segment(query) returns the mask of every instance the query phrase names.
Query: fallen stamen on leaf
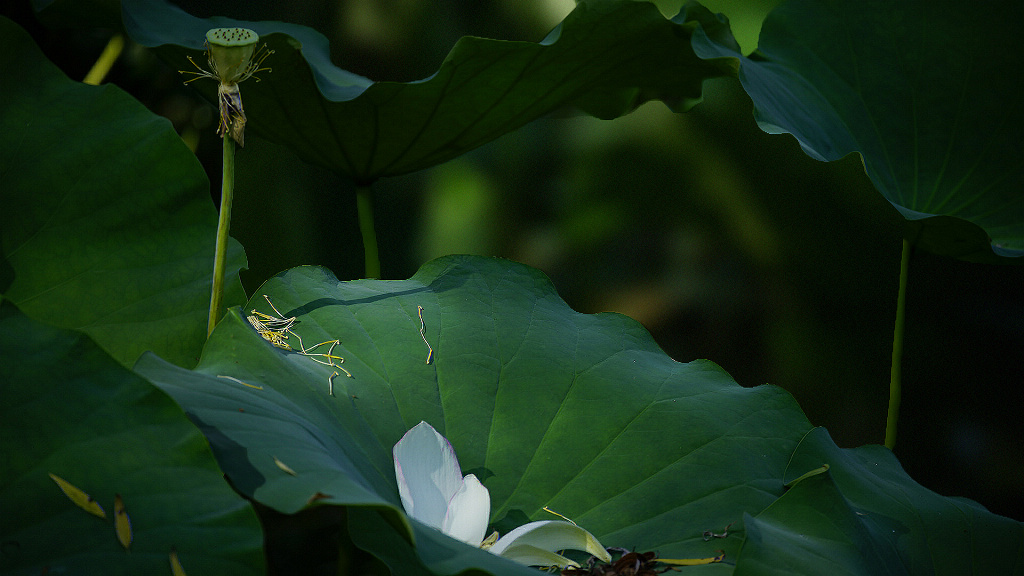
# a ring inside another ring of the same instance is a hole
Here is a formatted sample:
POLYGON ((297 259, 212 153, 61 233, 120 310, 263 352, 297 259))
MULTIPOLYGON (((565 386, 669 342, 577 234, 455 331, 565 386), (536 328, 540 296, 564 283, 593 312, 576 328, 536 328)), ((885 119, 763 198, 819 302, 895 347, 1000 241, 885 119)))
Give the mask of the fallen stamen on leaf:
POLYGON ((332 496, 318 491, 312 496, 307 500, 306 505, 307 506, 319 500, 334 498, 332 496))
MULTIPOLYGON (((341 343, 338 339, 325 341, 306 348, 301 337, 291 329, 298 321, 295 316, 285 317, 274 305, 268 295, 263 295, 266 300, 277 316, 271 316, 253 309, 247 319, 250 323, 263 338, 275 346, 308 357, 318 363, 341 370, 350 378, 354 376, 340 364, 344 362, 344 358, 333 354, 333 349, 341 343), (289 334, 295 336, 299 343, 299 350, 294 350, 286 341, 289 334), (326 353, 313 351, 319 348, 330 343, 330 347, 326 353), (326 361, 318 358, 326 358, 326 361)), ((329 380, 331 392, 334 384, 329 380)))
POLYGON ((263 388, 260 386, 251 385, 231 376, 223 375, 218 375, 217 377, 231 380, 235 382, 251 388, 262 390, 263 388))
POLYGON ((550 509, 550 508, 546 506, 541 509, 547 512, 556 516, 574 525, 578 525, 574 521, 567 517, 561 514, 550 509))
POLYGON ((328 366, 337 368, 345 372, 348 377, 353 378, 352 374, 339 364, 344 363, 344 358, 332 354, 335 347, 340 344, 340 340, 336 340, 330 341, 326 341, 313 346, 296 353, 309 357, 316 362, 328 366), (314 353, 311 351, 327 344, 332 344, 327 353, 314 353), (315 357, 320 356, 327 358, 326 362, 315 357), (338 359, 338 364, 333 361, 338 359))
POLYGON ((287 334, 294 334, 299 341, 300 347, 305 350, 300 337, 290 330, 297 321, 296 317, 285 318, 276 308, 268 296, 263 295, 267 302, 279 316, 275 317, 259 312, 254 308, 246 319, 252 325, 263 338, 275 346, 287 350, 292 350, 291 346, 283 341, 288 338, 287 334))
POLYGON ((266 318, 271 318, 258 312, 254 309, 253 314, 246 317, 248 321, 258 333, 262 337, 276 347, 291 351, 291 346, 284 341, 289 337, 285 334, 289 330, 281 330, 272 328, 256 316, 257 314, 266 318))
POLYGON ((422 339, 428 348, 428 354, 426 360, 426 364, 430 365, 432 360, 433 354, 433 350, 425 336, 425 325, 422 313, 423 313, 423 306, 417 306, 418 311, 418 315, 421 325, 419 331, 422 339))
POLYGON ((274 455, 273 459, 276 466, 280 469, 288 474, 293 476, 297 476, 296 472, 285 464, 274 455))

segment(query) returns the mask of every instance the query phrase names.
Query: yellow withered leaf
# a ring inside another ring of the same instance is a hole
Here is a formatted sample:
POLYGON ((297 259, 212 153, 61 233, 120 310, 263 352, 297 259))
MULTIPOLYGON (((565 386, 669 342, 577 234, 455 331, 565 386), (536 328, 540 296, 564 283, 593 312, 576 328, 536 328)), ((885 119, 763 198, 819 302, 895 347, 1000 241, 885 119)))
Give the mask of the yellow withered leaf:
POLYGON ((186 573, 183 568, 177 556, 176 551, 172 547, 172 551, 170 553, 170 562, 173 576, 186 576, 186 573))
POLYGON ((105 512, 96 500, 82 490, 53 473, 49 473, 50 477, 60 488, 67 497, 76 505, 88 512, 100 518, 106 518, 105 512))
POLYGON ((114 522, 115 530, 118 540, 125 549, 129 548, 132 542, 133 538, 131 523, 129 517, 126 512, 125 506, 121 495, 116 493, 114 507, 114 522))

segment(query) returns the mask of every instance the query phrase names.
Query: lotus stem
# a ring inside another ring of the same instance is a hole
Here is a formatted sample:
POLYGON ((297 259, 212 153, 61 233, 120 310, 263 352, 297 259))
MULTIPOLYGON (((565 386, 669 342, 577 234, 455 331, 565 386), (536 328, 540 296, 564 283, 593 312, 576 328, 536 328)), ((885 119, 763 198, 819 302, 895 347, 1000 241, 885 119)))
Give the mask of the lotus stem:
POLYGON ((234 184, 235 142, 231 137, 223 137, 223 167, 221 200, 215 252, 215 256, 208 325, 208 336, 213 330, 221 314, 226 263, 226 255, 229 235, 234 184))
POLYGON ((118 33, 112 36, 101 54, 83 80, 84 83, 97 86, 102 82, 122 52, 124 47, 124 36, 118 33))
POLYGON ((372 189, 370 185, 359 185, 356 190, 357 196, 357 207, 359 223, 364 248, 365 278, 380 278, 381 272, 377 241, 374 225, 372 198, 372 189))
POLYGON ((903 239, 898 295, 891 361, 890 384, 890 390, 885 439, 885 446, 892 450, 895 446, 898 416, 901 398, 901 376, 905 317, 906 295, 909 262, 911 250, 911 244, 909 240, 903 239))

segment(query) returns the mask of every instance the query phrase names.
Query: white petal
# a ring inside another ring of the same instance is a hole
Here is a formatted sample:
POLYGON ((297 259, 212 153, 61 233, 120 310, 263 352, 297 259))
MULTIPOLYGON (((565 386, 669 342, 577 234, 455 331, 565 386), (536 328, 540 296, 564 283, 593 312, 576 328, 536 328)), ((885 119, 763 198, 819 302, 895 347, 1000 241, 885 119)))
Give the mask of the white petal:
POLYGON ((609 554, 596 538, 585 530, 571 523, 560 521, 537 521, 518 527, 499 539, 489 550, 493 553, 511 558, 521 555, 516 549, 522 546, 534 547, 547 552, 569 549, 585 551, 606 562, 610 562, 611 558, 609 554))
POLYGON ((579 567, 579 564, 571 560, 553 552, 549 552, 538 547, 527 544, 515 544, 504 550, 502 556, 519 563, 529 566, 545 567, 556 566, 560 568, 575 567, 579 567))
POLYGON ((472 473, 464 478, 462 486, 449 503, 447 514, 441 529, 445 534, 474 546, 479 546, 484 538, 489 520, 490 510, 489 492, 472 473))
POLYGON ((448 441, 426 422, 421 422, 406 433, 393 449, 396 476, 403 506, 408 514, 415 519, 435 528, 441 529, 450 501, 463 484, 462 475, 455 452, 448 441))

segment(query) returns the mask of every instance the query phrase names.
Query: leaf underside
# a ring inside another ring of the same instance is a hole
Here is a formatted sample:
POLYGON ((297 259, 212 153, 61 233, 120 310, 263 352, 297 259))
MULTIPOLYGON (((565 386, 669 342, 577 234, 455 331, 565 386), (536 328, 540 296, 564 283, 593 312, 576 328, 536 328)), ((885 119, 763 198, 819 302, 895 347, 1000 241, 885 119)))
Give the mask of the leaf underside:
POLYGON ((1024 15, 1024 5, 1011 1, 974 10, 954 1, 880 0, 852 3, 835 0, 792 0, 776 8, 764 22, 758 50, 747 59, 732 47, 698 31, 693 42, 699 55, 711 58, 731 56, 740 59, 740 80, 754 103, 756 120, 767 133, 792 133, 810 157, 833 161, 856 151, 862 156, 866 172, 877 189, 908 221, 907 236, 933 252, 963 259, 1003 262, 1024 255, 1024 152, 1019 135, 1024 131, 1024 98, 1014 75, 1005 72, 1017 68, 1016 27, 1024 15))
MULTIPOLYGON (((689 41, 697 19, 709 30, 728 26, 698 5, 673 20, 666 20, 652 3, 584 0, 541 42, 504 41, 471 37, 459 40, 434 75, 417 82, 374 82, 335 67, 330 61, 327 39, 310 28, 277 22, 247 22, 224 18, 198 19, 160 0, 130 0, 123 2, 123 17, 128 34, 138 43, 155 48, 172 66, 187 67, 187 54, 200 62, 205 34, 209 28, 239 26, 254 30, 274 53, 264 64, 274 70, 259 74, 261 81, 241 85, 249 127, 266 138, 286 145, 301 158, 364 184, 381 177, 417 171, 447 161, 560 108, 573 107, 602 118, 622 116, 648 100, 661 100, 682 112, 700 100, 703 80, 736 73, 731 59, 707 60, 696 57, 689 41)), ((217 89, 214 82, 197 81, 193 85, 214 103, 217 89)))

